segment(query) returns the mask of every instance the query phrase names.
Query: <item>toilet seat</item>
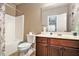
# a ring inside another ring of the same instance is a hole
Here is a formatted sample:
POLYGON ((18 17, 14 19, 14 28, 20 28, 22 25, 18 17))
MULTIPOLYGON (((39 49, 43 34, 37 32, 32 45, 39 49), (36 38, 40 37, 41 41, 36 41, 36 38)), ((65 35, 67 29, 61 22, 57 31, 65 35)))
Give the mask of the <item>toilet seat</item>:
POLYGON ((29 50, 32 49, 32 44, 35 43, 35 35, 32 34, 32 35, 27 34, 27 42, 22 41, 24 42, 20 42, 20 44, 18 46, 18 50, 20 55, 26 55, 24 54, 28 53, 29 50))
POLYGON ((32 44, 33 43, 24 42, 26 43, 22 43, 18 45, 19 50, 22 50, 20 51, 25 50, 26 50, 30 48, 32 44))

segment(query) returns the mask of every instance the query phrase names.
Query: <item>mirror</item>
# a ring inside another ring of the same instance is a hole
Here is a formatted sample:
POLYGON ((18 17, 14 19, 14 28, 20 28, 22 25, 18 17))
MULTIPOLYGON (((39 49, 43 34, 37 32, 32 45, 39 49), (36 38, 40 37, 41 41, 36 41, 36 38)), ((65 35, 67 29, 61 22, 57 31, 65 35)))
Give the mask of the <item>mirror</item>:
POLYGON ((77 20, 79 19, 78 14, 79 16, 78 11, 79 6, 78 8, 79 4, 71 3, 63 3, 65 4, 61 3, 59 4, 46 7, 43 7, 42 10, 42 29, 44 27, 48 28, 45 30, 48 32, 65 32, 78 31, 78 25, 76 25, 78 21, 77 20))
POLYGON ((47 23, 47 30, 50 32, 57 31, 57 15, 51 15, 53 16, 48 16, 47 23))
POLYGON ((47 24, 47 28, 48 32, 66 32, 67 30, 67 25, 66 27, 67 23, 67 14, 65 13, 57 15, 48 16, 47 24), (62 30, 62 28, 63 28, 63 29, 62 30))

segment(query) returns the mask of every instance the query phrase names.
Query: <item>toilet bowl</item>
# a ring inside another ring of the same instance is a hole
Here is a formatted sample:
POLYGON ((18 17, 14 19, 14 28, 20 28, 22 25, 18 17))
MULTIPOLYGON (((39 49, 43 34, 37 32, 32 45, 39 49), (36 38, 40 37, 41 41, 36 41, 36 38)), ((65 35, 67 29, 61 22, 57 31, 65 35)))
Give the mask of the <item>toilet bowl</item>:
POLYGON ((35 35, 31 35, 27 34, 27 42, 20 43, 18 46, 18 50, 22 53, 23 51, 25 53, 27 51, 31 48, 33 47, 31 47, 33 42, 34 44, 35 42, 35 35))
POLYGON ((26 42, 21 44, 17 47, 22 51, 23 50, 26 50, 30 48, 32 44, 33 43, 29 43, 26 42))

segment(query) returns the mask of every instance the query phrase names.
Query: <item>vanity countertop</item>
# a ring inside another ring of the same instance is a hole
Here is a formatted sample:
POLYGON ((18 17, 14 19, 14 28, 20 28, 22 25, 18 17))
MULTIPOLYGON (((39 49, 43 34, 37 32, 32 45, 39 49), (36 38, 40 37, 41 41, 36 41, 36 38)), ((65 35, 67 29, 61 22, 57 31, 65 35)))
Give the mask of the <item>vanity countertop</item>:
POLYGON ((42 37, 55 38, 59 38, 66 39, 75 40, 79 40, 79 36, 74 36, 71 34, 69 33, 71 32, 62 32, 64 33, 60 32, 62 33, 56 32, 51 35, 49 34, 39 34, 35 35, 38 37, 42 37))

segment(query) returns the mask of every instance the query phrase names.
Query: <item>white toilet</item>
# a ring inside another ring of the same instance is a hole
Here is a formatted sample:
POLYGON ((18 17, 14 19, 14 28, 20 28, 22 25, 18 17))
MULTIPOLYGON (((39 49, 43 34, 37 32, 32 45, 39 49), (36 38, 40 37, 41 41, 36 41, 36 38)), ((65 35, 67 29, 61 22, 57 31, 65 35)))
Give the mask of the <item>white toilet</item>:
POLYGON ((28 50, 32 48, 33 47, 31 47, 34 42, 35 44, 35 36, 36 35, 32 34, 33 35, 27 34, 27 42, 24 42, 18 45, 18 51, 20 52, 19 55, 23 55, 27 53, 28 50))

